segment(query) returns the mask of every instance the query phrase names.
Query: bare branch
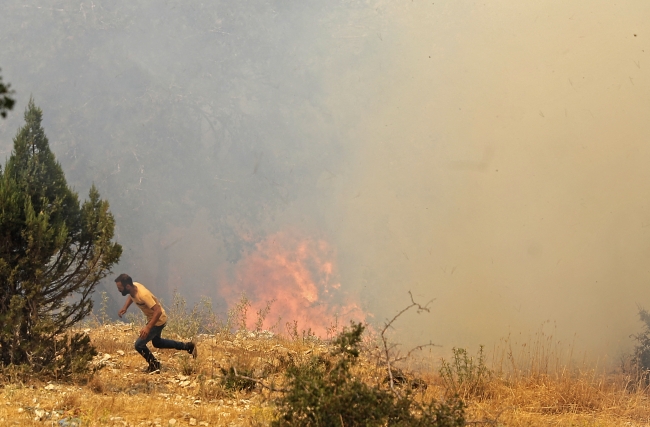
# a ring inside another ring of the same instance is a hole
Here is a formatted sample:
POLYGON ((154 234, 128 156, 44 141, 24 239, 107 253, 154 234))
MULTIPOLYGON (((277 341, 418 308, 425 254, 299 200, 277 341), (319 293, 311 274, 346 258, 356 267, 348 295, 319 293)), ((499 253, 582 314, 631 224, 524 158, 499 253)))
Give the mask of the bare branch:
POLYGON ((390 351, 396 347, 396 345, 389 346, 386 336, 386 332, 398 318, 411 309, 416 308, 418 314, 424 311, 426 312, 430 312, 429 304, 435 300, 434 298, 423 305, 416 303, 410 290, 408 293, 412 303, 396 314, 390 321, 386 322, 380 334, 381 339, 383 346, 383 352, 388 373, 390 390, 401 399, 402 395, 396 388, 391 365, 407 358, 415 351, 431 346, 436 346, 433 343, 417 346, 409 351, 405 357, 395 357, 391 359, 390 351))

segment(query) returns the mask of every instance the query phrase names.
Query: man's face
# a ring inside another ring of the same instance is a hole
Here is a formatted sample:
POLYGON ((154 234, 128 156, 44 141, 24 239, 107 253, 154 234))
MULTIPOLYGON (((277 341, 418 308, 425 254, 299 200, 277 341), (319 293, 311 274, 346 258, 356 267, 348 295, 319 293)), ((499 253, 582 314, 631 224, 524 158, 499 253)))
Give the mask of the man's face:
POLYGON ((117 287, 119 292, 124 296, 130 295, 129 294, 129 292, 126 287, 122 283, 118 281, 116 284, 117 287))

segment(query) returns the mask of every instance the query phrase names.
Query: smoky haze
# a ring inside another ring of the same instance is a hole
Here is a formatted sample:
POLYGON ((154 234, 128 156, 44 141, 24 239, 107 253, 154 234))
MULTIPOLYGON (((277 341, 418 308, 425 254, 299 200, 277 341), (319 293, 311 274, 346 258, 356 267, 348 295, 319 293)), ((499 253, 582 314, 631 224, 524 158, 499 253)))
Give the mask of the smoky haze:
MULTIPOLYGON (((0 62, 3 78, 14 86, 18 103, 9 119, 0 121, 0 149, 6 157, 30 93, 44 112, 46 133, 68 179, 83 196, 93 181, 117 217, 117 240, 126 248, 117 272, 127 271, 168 299, 175 288, 192 301, 205 294, 225 308, 234 291, 260 292, 260 299, 281 296, 273 292, 301 271, 312 281, 295 280, 307 296, 310 284, 332 293, 321 301, 337 308, 319 313, 322 317, 357 305, 376 325, 409 303, 409 289, 420 302, 434 298, 431 314, 407 317, 396 326, 404 342, 434 341, 445 347, 492 344, 510 333, 533 334, 542 327, 596 359, 613 359, 631 345, 628 336, 638 330, 636 304, 650 306, 647 260, 650 253, 650 167, 650 114, 648 63, 650 5, 643 1, 607 2, 397 2, 393 1, 237 2, 165 2, 139 0, 82 2, 6 2, 0 21, 0 62)), ((109 279, 103 285, 118 299, 109 279)))

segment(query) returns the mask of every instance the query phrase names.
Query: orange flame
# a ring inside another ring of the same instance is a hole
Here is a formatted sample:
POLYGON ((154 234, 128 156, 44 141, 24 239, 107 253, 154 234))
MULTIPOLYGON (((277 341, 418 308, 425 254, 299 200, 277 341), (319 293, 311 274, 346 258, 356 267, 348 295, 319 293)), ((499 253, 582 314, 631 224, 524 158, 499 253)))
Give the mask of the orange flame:
MULTIPOLYGON (((272 301, 270 313, 266 317, 262 325, 264 329, 270 329, 276 326, 276 332, 283 332, 287 323, 298 322, 298 331, 310 330, 320 337, 325 337, 328 329, 337 321, 342 327, 350 320, 363 321, 366 317, 353 298, 344 294, 338 281, 334 262, 335 254, 326 241, 308 238, 300 238, 294 233, 278 232, 257 243, 254 249, 237 264, 235 271, 235 284, 220 289, 220 293, 232 308, 244 293, 250 302, 253 313, 263 312, 267 304, 272 301)), ((251 328, 256 321, 249 315, 248 320, 251 328)))

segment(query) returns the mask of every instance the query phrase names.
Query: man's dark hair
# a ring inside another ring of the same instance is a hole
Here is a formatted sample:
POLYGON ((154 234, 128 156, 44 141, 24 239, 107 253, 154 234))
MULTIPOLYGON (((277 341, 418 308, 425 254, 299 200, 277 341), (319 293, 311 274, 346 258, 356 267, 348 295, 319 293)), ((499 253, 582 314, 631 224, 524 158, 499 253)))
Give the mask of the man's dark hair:
POLYGON ((120 274, 115 280, 116 283, 119 282, 123 285, 126 286, 127 284, 133 286, 133 282, 131 277, 128 275, 124 273, 122 274, 120 274))

